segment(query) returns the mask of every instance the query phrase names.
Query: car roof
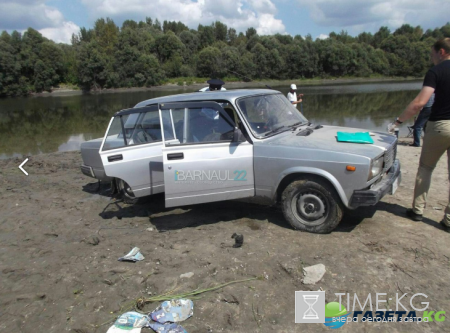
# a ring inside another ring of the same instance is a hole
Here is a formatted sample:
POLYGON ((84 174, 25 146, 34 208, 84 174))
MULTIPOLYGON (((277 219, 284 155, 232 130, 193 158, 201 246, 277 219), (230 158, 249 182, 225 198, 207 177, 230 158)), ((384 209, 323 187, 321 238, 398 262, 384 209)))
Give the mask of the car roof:
POLYGON ((178 102, 187 101, 202 101, 227 100, 231 102, 238 98, 248 96, 267 94, 279 94, 280 92, 276 90, 264 89, 235 89, 237 90, 215 91, 197 92, 165 96, 146 100, 139 103, 134 107, 136 108, 143 107, 148 105, 160 103, 178 102))

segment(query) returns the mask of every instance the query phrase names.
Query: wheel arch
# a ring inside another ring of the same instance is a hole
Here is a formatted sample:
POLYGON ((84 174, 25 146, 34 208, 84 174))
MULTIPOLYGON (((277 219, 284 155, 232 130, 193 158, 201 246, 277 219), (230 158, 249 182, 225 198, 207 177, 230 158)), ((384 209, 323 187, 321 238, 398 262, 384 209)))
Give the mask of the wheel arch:
POLYGON ((320 182, 324 183, 334 190, 344 206, 347 207, 348 205, 348 200, 342 187, 339 182, 334 176, 327 172, 323 170, 319 170, 308 168, 301 170, 289 170, 281 175, 277 183, 276 189, 273 198, 274 202, 280 202, 282 193, 291 182, 298 180, 308 180, 320 182))

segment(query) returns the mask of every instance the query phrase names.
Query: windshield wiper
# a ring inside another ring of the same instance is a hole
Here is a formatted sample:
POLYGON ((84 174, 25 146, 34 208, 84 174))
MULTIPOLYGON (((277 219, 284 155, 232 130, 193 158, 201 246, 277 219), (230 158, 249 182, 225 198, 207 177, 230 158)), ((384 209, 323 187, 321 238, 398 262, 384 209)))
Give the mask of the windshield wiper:
POLYGON ((295 130, 298 126, 302 125, 305 125, 306 123, 301 122, 303 121, 298 121, 300 122, 297 122, 291 125, 289 125, 290 128, 294 128, 295 130))
POLYGON ((282 129, 286 127, 287 126, 282 125, 282 126, 276 128, 264 134, 264 136, 268 136, 269 135, 277 132, 282 129))

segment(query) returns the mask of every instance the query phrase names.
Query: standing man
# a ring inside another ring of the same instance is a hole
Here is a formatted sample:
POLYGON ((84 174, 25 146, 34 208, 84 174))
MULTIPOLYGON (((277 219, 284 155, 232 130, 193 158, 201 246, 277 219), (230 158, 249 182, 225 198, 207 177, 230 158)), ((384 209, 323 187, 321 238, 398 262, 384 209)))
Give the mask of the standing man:
MULTIPOLYGON (((426 205, 428 191, 429 191, 432 173, 438 161, 443 154, 447 152, 449 169, 450 167, 450 59, 450 38, 445 38, 436 42, 431 49, 431 57, 435 66, 428 71, 425 77, 422 89, 415 99, 411 102, 395 122, 388 125, 389 132, 393 132, 396 126, 402 123, 416 114, 423 108, 434 92, 435 94, 435 99, 425 133, 418 171, 417 173, 412 208, 407 209, 406 213, 408 217, 415 221, 421 221, 423 217, 423 211, 426 205)), ((445 231, 450 232, 450 201, 446 207, 443 220, 440 222, 445 231)))
POLYGON ((297 104, 302 103, 302 100, 303 94, 299 94, 298 99, 296 94, 297 88, 296 84, 291 84, 289 93, 287 95, 288 100, 292 103, 291 104, 295 105, 296 108, 297 106, 297 104))
POLYGON ((413 127, 413 135, 414 141, 410 146, 416 147, 420 147, 421 141, 421 134, 423 129, 431 114, 431 109, 434 102, 435 96, 433 93, 431 97, 424 107, 420 112, 417 118, 414 123, 413 127))

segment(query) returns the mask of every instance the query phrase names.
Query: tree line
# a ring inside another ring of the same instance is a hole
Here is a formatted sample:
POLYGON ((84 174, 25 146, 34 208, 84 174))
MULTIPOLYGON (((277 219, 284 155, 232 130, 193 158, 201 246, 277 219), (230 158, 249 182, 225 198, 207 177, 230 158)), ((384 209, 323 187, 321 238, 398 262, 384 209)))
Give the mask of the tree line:
POLYGON ((196 77, 213 77, 220 78, 236 76, 255 79, 277 79, 282 80, 308 78, 391 76, 422 76, 431 65, 429 58, 430 48, 437 39, 450 36, 450 22, 437 29, 424 31, 420 26, 403 25, 392 33, 387 27, 382 27, 374 34, 364 32, 355 37, 350 36, 346 31, 332 32, 327 39, 313 39, 310 34, 303 37, 278 34, 259 36, 255 28, 249 28, 244 34, 218 21, 208 25, 199 25, 197 29, 190 29, 181 22, 153 20, 149 18, 140 22, 125 20, 120 28, 109 18, 96 20, 93 29, 81 28, 78 34, 72 35, 71 45, 53 42, 44 37, 36 30, 29 28, 22 34, 16 31, 10 33, 3 31, 0 36, 0 97, 26 95, 32 92, 50 91, 61 83, 68 83, 86 90, 108 88, 153 86, 161 84, 172 78, 185 78, 188 82, 196 77))

